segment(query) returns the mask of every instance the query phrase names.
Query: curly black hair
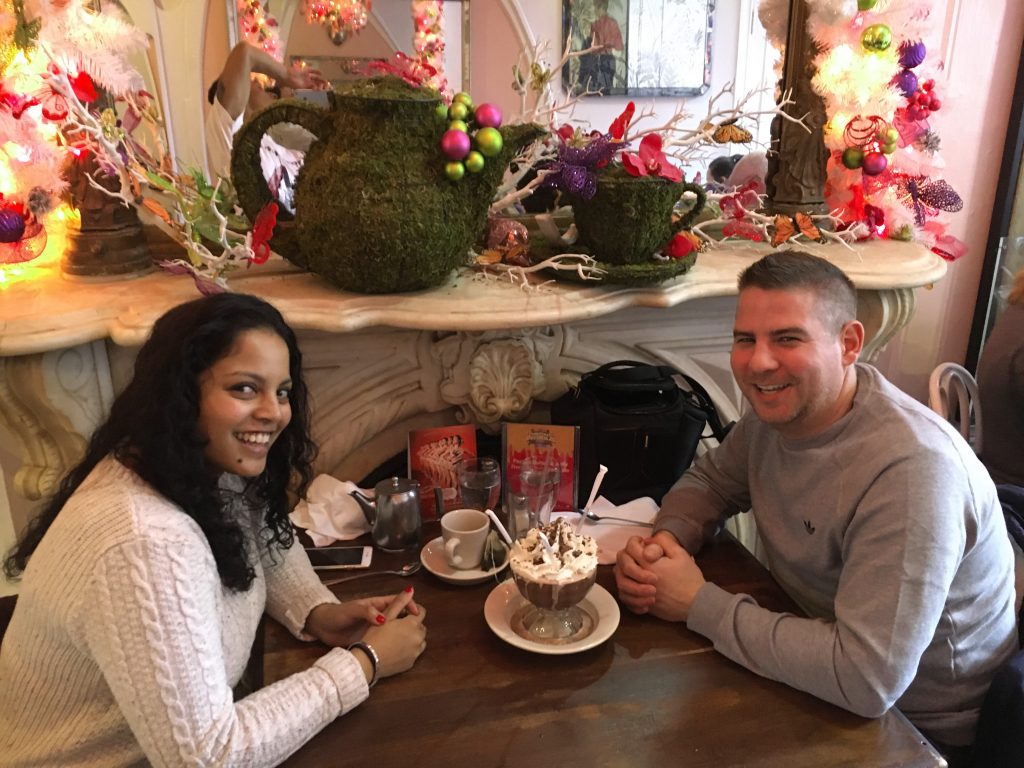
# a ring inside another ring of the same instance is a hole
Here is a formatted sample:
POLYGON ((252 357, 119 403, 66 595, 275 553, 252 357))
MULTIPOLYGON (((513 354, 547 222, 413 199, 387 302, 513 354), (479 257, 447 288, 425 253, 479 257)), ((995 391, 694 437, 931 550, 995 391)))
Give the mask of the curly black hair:
POLYGON ((312 463, 318 450, 309 435, 310 416, 308 394, 302 375, 302 357, 295 334, 275 307, 253 296, 225 293, 197 299, 172 308, 155 322, 151 336, 139 351, 132 380, 114 402, 107 420, 94 432, 83 459, 66 476, 4 562, 4 571, 10 578, 23 572, 29 559, 70 497, 103 458, 112 454, 199 524, 212 550, 223 586, 235 591, 247 591, 256 577, 239 520, 224 514, 225 498, 218 486, 218 474, 203 457, 207 440, 199 431, 200 377, 217 361, 231 352, 240 333, 263 328, 276 334, 288 345, 289 357, 291 420, 271 447, 263 474, 249 481, 245 496, 250 502, 266 507, 265 527, 261 533, 268 549, 291 547, 295 535, 288 517, 290 486, 301 499, 312 478, 312 463))

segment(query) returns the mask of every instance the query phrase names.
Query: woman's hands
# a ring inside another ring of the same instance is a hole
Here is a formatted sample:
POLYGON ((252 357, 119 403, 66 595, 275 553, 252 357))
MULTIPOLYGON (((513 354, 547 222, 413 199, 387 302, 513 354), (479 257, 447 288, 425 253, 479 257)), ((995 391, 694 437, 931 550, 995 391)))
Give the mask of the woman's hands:
POLYGON ((305 631, 327 645, 345 647, 358 640, 362 640, 373 647, 379 658, 378 676, 382 678, 408 670, 425 648, 426 629, 423 623, 427 611, 413 600, 413 589, 410 587, 396 595, 371 597, 339 604, 327 603, 316 606, 307 617, 305 631))
POLYGON ((362 640, 372 646, 379 658, 378 676, 384 678, 406 671, 411 668, 425 648, 426 629, 423 622, 426 614, 425 609, 412 601, 413 589, 409 586, 404 592, 397 594, 384 611, 386 621, 382 624, 376 624, 367 629, 362 640), (411 605, 415 612, 409 609, 411 605))

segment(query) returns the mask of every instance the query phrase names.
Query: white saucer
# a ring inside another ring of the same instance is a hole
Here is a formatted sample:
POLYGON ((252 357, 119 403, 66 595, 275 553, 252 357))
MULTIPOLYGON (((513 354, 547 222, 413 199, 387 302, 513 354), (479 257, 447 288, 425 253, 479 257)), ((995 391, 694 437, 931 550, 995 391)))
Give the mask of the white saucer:
POLYGON ((475 569, 456 569, 449 564, 445 556, 442 537, 437 537, 424 546, 420 554, 420 559, 424 567, 430 572, 442 580, 449 583, 467 585, 478 584, 486 581, 505 568, 508 562, 508 555, 507 550, 505 561, 499 566, 489 570, 475 569))
POLYGON ((527 639, 515 633, 511 628, 511 617, 526 602, 511 579, 495 587, 487 597, 484 607, 485 620, 493 632, 501 639, 514 646, 537 653, 553 655, 571 654, 589 649, 601 644, 613 634, 619 623, 620 613, 617 603, 608 591, 596 583, 579 604, 580 608, 589 614, 594 621, 593 631, 582 640, 558 645, 551 645, 527 639))

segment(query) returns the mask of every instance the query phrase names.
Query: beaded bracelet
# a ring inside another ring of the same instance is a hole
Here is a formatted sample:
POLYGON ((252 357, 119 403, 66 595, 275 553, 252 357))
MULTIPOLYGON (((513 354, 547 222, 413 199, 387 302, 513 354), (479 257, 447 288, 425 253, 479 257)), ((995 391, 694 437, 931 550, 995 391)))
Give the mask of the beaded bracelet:
POLYGON ((364 652, 370 662, 372 669, 372 675, 367 688, 371 688, 377 683, 379 672, 379 658, 372 646, 362 641, 358 641, 348 646, 347 650, 351 651, 354 649, 358 649, 364 652))

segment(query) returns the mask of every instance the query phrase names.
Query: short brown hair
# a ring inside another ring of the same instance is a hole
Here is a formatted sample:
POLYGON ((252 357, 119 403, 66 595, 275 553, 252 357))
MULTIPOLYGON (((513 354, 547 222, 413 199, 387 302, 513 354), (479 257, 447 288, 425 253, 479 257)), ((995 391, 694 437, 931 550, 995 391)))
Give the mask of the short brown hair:
POLYGON ((792 249, 770 253, 740 272, 738 286, 740 292, 748 288, 759 288, 765 290, 783 290, 804 289, 812 291, 822 301, 824 317, 837 334, 846 323, 856 318, 857 302, 856 288, 851 279, 839 268, 827 260, 803 251, 792 249))

